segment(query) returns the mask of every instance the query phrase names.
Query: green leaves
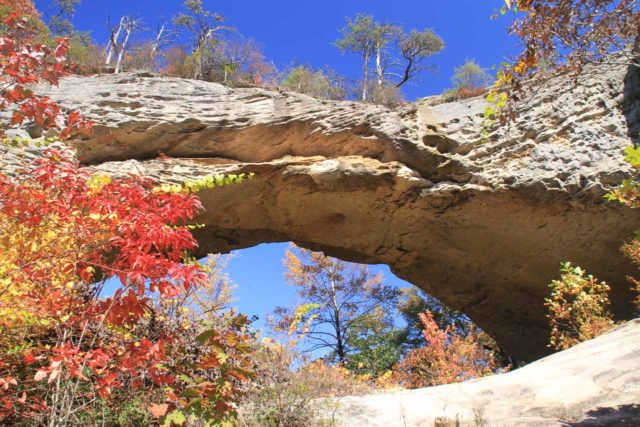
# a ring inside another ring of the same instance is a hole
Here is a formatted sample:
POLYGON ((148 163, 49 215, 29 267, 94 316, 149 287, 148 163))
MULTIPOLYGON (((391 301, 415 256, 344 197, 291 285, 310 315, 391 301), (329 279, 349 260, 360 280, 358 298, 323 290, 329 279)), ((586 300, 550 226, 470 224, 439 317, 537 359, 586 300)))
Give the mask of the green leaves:
POLYGON ((22 147, 27 147, 32 144, 37 148, 42 148, 47 147, 54 143, 59 141, 59 139, 54 137, 44 138, 39 139, 23 138, 19 136, 14 137, 5 137, 0 139, 0 146, 15 148, 22 147))
POLYGON ((630 146, 625 149, 625 160, 635 168, 640 168, 640 147, 639 147, 630 146))
POLYGON ((163 425, 167 427, 176 426, 180 426, 184 425, 187 421, 187 419, 183 412, 179 410, 175 410, 167 415, 164 420, 163 425))
POLYGON ((484 115, 484 119, 486 119, 488 120, 494 117, 495 117, 495 109, 491 107, 487 107, 485 110, 484 115))
POLYGON ((547 317, 549 318, 552 330, 550 340, 550 346, 559 350, 568 348, 578 343, 592 338, 605 332, 612 327, 614 323, 608 310, 609 302, 608 295, 611 288, 604 282, 600 282, 581 268, 567 262, 561 264, 561 277, 550 284, 551 292, 550 297, 545 299, 545 306, 548 311, 547 317))
MULTIPOLYGON (((621 183, 620 187, 612 191, 605 195, 605 199, 609 201, 616 201, 632 208, 637 208, 640 204, 640 193, 637 176, 632 178, 624 179, 621 183)), ((632 166, 637 169, 640 169, 640 147, 629 146, 625 150, 625 160, 632 166)))

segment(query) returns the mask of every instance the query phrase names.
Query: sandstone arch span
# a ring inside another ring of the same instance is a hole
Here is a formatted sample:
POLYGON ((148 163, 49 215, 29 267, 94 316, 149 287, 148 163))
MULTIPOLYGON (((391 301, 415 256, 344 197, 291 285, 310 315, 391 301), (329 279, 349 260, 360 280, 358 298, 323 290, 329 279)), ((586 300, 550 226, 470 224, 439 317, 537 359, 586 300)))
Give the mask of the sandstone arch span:
POLYGON ((75 142, 80 160, 113 174, 141 171, 168 181, 179 181, 217 173, 255 172, 255 178, 244 184, 205 191, 201 195, 207 211, 198 220, 207 227, 197 232, 202 252, 225 251, 266 242, 291 241, 350 261, 388 264, 396 274, 464 312, 498 339, 510 353, 528 361, 547 353, 548 328, 542 303, 550 280, 558 275, 560 260, 576 262, 613 285, 614 311, 623 318, 629 314, 625 276, 633 270, 618 249, 638 225, 639 213, 603 201, 603 194, 629 172, 620 155, 629 142, 626 112, 637 111, 637 101, 623 97, 624 67, 593 68, 574 85, 560 78, 532 99, 510 130, 494 130, 487 143, 480 140, 484 102, 478 99, 443 104, 432 98, 394 112, 379 107, 349 102, 320 101, 301 95, 254 89, 230 89, 217 84, 138 74, 65 79, 59 87, 40 91, 67 106, 81 111, 96 121, 96 132, 91 138, 75 142), (157 159, 159 151, 172 158, 157 159))

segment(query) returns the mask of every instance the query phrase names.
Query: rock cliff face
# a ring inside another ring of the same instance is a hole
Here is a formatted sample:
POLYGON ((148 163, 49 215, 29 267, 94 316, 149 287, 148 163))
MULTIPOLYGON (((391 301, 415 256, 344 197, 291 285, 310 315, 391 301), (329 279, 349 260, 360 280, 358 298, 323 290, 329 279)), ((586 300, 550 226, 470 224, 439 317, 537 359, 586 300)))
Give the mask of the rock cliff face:
POLYGON ((256 173, 255 178, 246 183, 201 192, 206 210, 198 220, 207 227, 197 232, 202 253, 234 250, 266 242, 289 241, 351 261, 388 264, 395 273, 465 313, 499 340, 509 352, 529 361, 547 353, 548 328, 543 305, 550 281, 558 275, 560 261, 576 262, 613 286, 614 311, 621 316, 628 315, 626 275, 633 271, 618 249, 638 226, 639 213, 604 201, 603 195, 629 172, 621 152, 632 141, 628 134, 639 122, 636 83, 624 67, 592 68, 575 83, 568 79, 554 80, 525 104, 517 122, 508 129, 494 129, 485 143, 480 138, 485 105, 482 99, 440 104, 435 97, 395 112, 378 106, 318 100, 302 95, 254 89, 231 89, 217 84, 138 74, 65 79, 58 88, 44 88, 41 92, 95 120, 95 135, 75 143, 80 160, 108 173, 145 172, 166 181, 182 181, 219 173, 256 173), (171 159, 157 159, 161 151, 171 159))

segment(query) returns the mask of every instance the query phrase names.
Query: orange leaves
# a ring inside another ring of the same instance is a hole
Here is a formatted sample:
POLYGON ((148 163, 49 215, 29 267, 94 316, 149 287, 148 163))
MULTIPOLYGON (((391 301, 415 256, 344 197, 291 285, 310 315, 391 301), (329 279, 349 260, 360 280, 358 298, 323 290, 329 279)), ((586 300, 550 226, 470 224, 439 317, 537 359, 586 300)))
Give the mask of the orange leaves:
POLYGON ((150 412, 154 418, 158 419, 163 417, 167 414, 169 406, 168 404, 152 404, 148 406, 149 413, 150 412))
POLYGON ((623 51, 634 44, 640 24, 640 11, 634 1, 624 0, 578 0, 562 1, 530 0, 506 0, 504 10, 512 9, 521 12, 509 27, 509 33, 520 39, 523 49, 515 58, 511 65, 504 66, 498 76, 497 86, 510 97, 506 106, 500 109, 500 122, 504 124, 516 116, 516 102, 534 91, 536 86, 542 85, 549 76, 559 72, 578 74, 586 64, 603 62, 612 55, 616 55, 615 62, 632 64, 633 56, 623 51))
POLYGON ((470 334, 465 337, 458 333, 455 328, 451 326, 444 330, 439 328, 431 313, 428 311, 419 315, 423 328, 423 335, 427 343, 424 347, 412 350, 395 369, 394 376, 397 382, 408 388, 415 388, 460 382, 476 377, 491 374, 495 368, 496 364, 492 353, 484 349, 475 334, 470 334))

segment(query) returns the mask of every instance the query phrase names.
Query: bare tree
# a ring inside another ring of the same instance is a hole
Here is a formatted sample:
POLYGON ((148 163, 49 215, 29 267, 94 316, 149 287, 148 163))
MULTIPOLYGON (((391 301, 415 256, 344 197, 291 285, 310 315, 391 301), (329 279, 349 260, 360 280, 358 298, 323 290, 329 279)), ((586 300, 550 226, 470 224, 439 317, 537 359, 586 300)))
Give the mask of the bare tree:
POLYGON ((122 28, 124 23, 125 17, 121 17, 120 23, 114 29, 110 23, 110 18, 108 18, 107 23, 109 30, 110 37, 106 53, 105 64, 107 66, 111 65, 112 59, 114 54, 117 54, 119 39, 122 28))
POLYGON ((155 39, 151 43, 151 53, 150 51, 151 61, 153 62, 162 48, 171 44, 178 37, 178 32, 174 30, 167 28, 167 24, 166 22, 159 26, 157 30, 155 39))
POLYGON ((121 44, 119 45, 117 58, 114 73, 119 74, 126 49, 131 36, 135 31, 139 30, 142 21, 134 19, 130 17, 125 17, 122 25, 122 29, 124 33, 123 39, 121 44))
POLYGON ((220 14, 205 10, 201 0, 185 0, 184 5, 187 12, 182 12, 173 17, 173 22, 176 27, 185 29, 191 33, 194 45, 193 54, 195 61, 194 74, 194 78, 201 79, 203 75, 202 64, 202 51, 206 44, 213 39, 216 34, 226 31, 235 31, 232 27, 221 25, 224 21, 224 17, 220 14))

